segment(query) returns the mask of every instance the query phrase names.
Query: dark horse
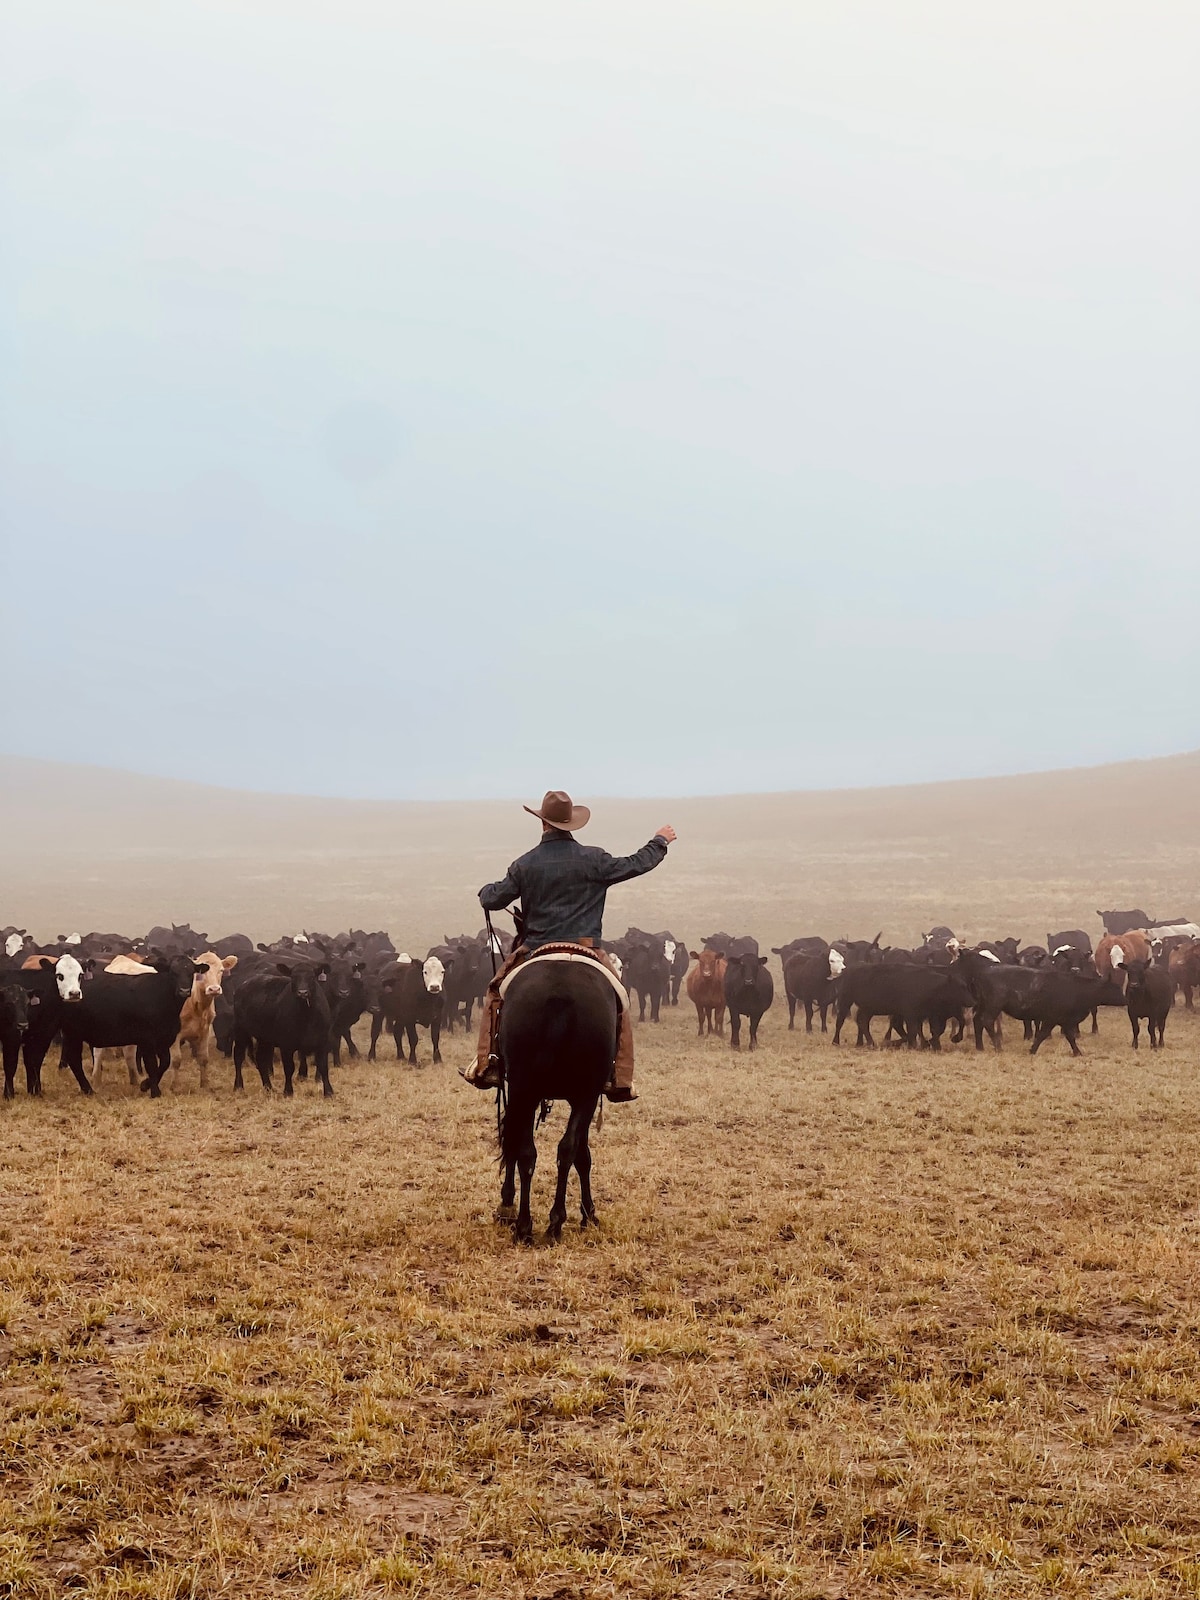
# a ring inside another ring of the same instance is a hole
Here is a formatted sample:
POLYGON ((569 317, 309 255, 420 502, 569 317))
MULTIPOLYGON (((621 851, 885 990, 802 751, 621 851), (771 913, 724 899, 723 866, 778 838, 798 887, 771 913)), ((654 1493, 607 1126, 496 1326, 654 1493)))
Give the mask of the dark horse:
POLYGON ((499 1052, 505 1066, 508 1099, 499 1134, 504 1172, 501 1194, 502 1213, 511 1212, 515 1196, 515 1172, 520 1169, 521 1192, 514 1230, 518 1242, 532 1243, 531 1186, 536 1163, 535 1118, 542 1101, 566 1100, 571 1108, 568 1123, 558 1147, 557 1189, 548 1222, 547 1238, 558 1241, 567 1216, 566 1191, 572 1165, 580 1178, 582 1227, 597 1221, 591 1192, 589 1130, 613 1064, 619 1019, 617 995, 605 975, 586 960, 569 961, 533 961, 514 981, 504 1000, 500 1021, 499 1052))

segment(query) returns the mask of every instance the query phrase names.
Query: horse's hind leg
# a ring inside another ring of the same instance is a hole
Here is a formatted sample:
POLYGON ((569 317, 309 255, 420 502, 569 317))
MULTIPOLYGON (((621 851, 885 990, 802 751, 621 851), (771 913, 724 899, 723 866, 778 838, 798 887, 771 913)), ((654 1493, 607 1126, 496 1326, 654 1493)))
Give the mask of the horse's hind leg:
MULTIPOLYGON (((558 1241, 567 1216, 566 1195, 571 1168, 579 1162, 580 1145, 586 1146, 587 1128, 595 1109, 596 1103, 593 1099, 589 1104, 572 1106, 566 1129, 558 1146, 557 1156, 558 1168, 555 1198, 548 1222, 547 1237, 554 1242, 558 1241)), ((584 1221, 590 1208, 590 1193, 586 1192, 585 1180, 581 1170, 581 1196, 585 1196, 584 1221)))
POLYGON ((593 1200, 590 1181, 592 1162, 589 1138, 591 1119, 591 1114, 582 1129, 576 1148, 574 1165, 579 1178, 581 1202, 581 1228, 585 1228, 590 1224, 598 1227, 598 1221, 593 1200))
POLYGON ((515 1162, 520 1176, 520 1200, 514 1231, 517 1242, 528 1244, 533 1243, 533 1230, 531 1208, 531 1187, 537 1160, 537 1154, 534 1130, 535 1104, 516 1106, 511 1100, 504 1119, 502 1152, 506 1167, 515 1162))

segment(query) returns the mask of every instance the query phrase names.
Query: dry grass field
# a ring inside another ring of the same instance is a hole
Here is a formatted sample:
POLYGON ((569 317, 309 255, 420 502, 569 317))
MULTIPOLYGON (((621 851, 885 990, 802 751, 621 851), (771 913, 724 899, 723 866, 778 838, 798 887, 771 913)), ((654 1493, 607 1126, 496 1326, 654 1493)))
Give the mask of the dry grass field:
MULTIPOLYGON (((186 1072, 181 1094, 149 1104, 109 1074, 90 1103, 51 1068, 46 1101, 6 1106, 0 1220, 0 1592, 16 1595, 532 1595, 1189 1594, 1200 1593, 1200 1188, 1196 1018, 1175 1012, 1162 1055, 1129 1050, 1123 1014, 1109 1012, 1081 1064, 1056 1042, 1032 1062, 1015 1039, 1004 1055, 860 1053, 786 1031, 786 1011, 770 1013, 758 1054, 733 1058, 722 1040, 696 1042, 684 1008, 641 1030, 641 1102, 609 1113, 594 1140, 600 1232, 567 1231, 559 1249, 520 1250, 492 1219, 497 1190, 491 1100, 462 1087, 453 1067, 466 1048, 460 1032, 441 1068, 362 1063, 335 1073, 336 1099, 234 1096, 223 1068, 206 1095, 186 1072)), ((540 1228, 548 1208, 557 1114, 544 1132, 535 1207, 540 1228)))
MULTIPOLYGON (((461 1032, 440 1067, 358 1063, 334 1073, 335 1100, 233 1095, 228 1065, 150 1104, 110 1070, 90 1102, 48 1062, 46 1099, 0 1107, 0 1595, 521 1596, 1200 1595, 1200 1020, 1177 1009, 1162 1054, 1131 1052, 1124 1013, 1108 1011, 1078 1063, 1057 1039, 1032 1062, 1011 1026, 1004 1054, 860 1052, 789 1032, 779 998, 753 1057, 696 1037, 685 1007, 639 1030, 639 1104, 610 1110, 593 1141, 600 1231, 567 1230, 560 1248, 518 1249, 492 1217, 498 1194, 492 1102, 460 1084, 461 1032)), ((969 936, 1096 924, 1094 907, 1130 901, 1167 914, 1200 910, 1200 760, 864 795, 615 804, 598 840, 627 849, 669 817, 682 833, 666 869, 612 895, 610 924, 670 925, 693 941, 718 924, 771 941, 807 930, 907 938, 937 919, 969 936)), ((278 801, 9 764, 0 804, 1 917, 54 936, 65 924, 136 929, 163 918, 269 936, 299 924, 387 926, 413 947, 475 923, 469 892, 527 842, 508 807, 393 808, 278 801)), ((545 1226, 560 1108, 542 1134, 534 1220, 545 1226)))

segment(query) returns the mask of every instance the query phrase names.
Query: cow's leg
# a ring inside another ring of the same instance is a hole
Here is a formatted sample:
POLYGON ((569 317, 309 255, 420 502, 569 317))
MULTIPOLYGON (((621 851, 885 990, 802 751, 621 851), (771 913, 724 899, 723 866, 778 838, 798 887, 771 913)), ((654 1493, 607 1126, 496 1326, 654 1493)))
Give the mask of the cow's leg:
POLYGON ((347 1048, 347 1055, 349 1060, 356 1060, 360 1056, 352 1036, 351 1028, 348 1025, 343 1031, 341 1036, 345 1043, 347 1048))
POLYGON ((1040 1047, 1052 1033, 1054 1024, 1049 1024, 1042 1022, 1037 1022, 1033 1043, 1030 1051, 1030 1055, 1036 1055, 1040 1047))
POLYGON ((372 1016, 370 1040, 368 1059, 371 1063, 376 1060, 376 1052, 378 1041, 383 1030, 385 1021, 384 1017, 382 1013, 372 1016))
POLYGON ((440 1050, 441 1018, 435 1014, 430 1026, 430 1031, 433 1059, 434 1064, 441 1064, 443 1059, 440 1050))
POLYGON ((1098 1008, 1093 1008, 1091 1015, 1091 1030, 1092 1034, 1098 1034, 1098 1008))
POLYGON ((207 1090, 207 1071, 209 1062, 210 1040, 210 1034, 206 1033, 198 1043, 193 1043, 192 1048, 193 1055, 198 1062, 199 1068, 199 1082, 201 1090, 207 1090))
POLYGON ((3 1070, 4 1078, 3 1099, 8 1100, 15 1098, 15 1078, 18 1062, 20 1043, 19 1035, 14 1034, 3 1039, 3 1070))
POLYGON ((872 1050, 877 1047, 871 1031, 872 1014, 868 1013, 864 1015, 861 1005, 857 1013, 858 1036, 857 1046, 865 1045, 872 1050))
POLYGON ((567 1216, 566 1198, 570 1172, 576 1164, 580 1139, 586 1139, 587 1124, 595 1110, 596 1101, 572 1106, 565 1131, 559 1143, 557 1153, 557 1178, 555 1196, 548 1222, 547 1237, 553 1242, 558 1242, 567 1216))
POLYGON ((139 1077, 137 1069, 137 1052, 135 1046, 126 1045, 122 1049, 130 1087, 137 1087, 139 1083, 139 1077))
MULTIPOLYGON (((405 1023, 405 1029, 408 1041, 408 1060, 410 1064, 415 1065, 417 1061, 417 1049, 418 1031, 416 1022, 405 1023)), ((399 1034, 397 1036, 398 1059, 400 1047, 399 1034)))
POLYGON ((90 1095, 94 1092, 82 1066, 82 1038, 64 1035, 62 1041, 59 1066, 60 1070, 70 1070, 77 1082, 81 1092, 85 1095, 90 1095))
POLYGON ((161 1098, 161 1079, 170 1064, 170 1045, 161 1050, 157 1044, 151 1043, 144 1046, 139 1047, 146 1070, 147 1078, 144 1088, 150 1098, 161 1098))
POLYGON ((234 1091, 240 1091, 244 1089, 243 1074, 243 1067, 246 1051, 247 1040, 240 1033, 235 1035, 233 1043, 234 1077, 234 1091))
POLYGON ((697 1015, 697 1037, 703 1037, 705 1029, 705 1008, 698 1002, 694 1002, 697 1015))
POLYGON ((254 1059, 265 1092, 272 1092, 272 1074, 274 1054, 274 1047, 264 1041, 256 1041, 254 1059))
POLYGON ((841 1042, 841 1031, 849 1015, 853 1005, 848 1000, 845 1004, 839 999, 837 1007, 834 1032, 832 1040, 833 1045, 839 1046, 841 1042))
POLYGON ((805 1030, 806 1034, 811 1034, 813 1030, 812 1025, 813 1021, 814 1003, 810 998, 806 997, 803 1003, 805 1016, 805 1030))
POLYGON ((325 1044, 321 1042, 314 1053, 314 1066, 315 1074, 321 1085, 323 1098, 332 1097, 334 1092, 330 1083, 328 1053, 325 1044))
POLYGON ((824 1001, 819 1004, 820 1021, 822 1034, 826 1034, 828 1030, 827 1025, 827 1018, 830 1002, 824 1001))
POLYGON ((725 1019, 726 1009, 724 1003, 717 1005, 714 1009, 716 1020, 716 1033, 723 1036, 725 1029, 725 1019))
POLYGON ((280 1051, 284 1074, 284 1087, 283 1092, 285 1097, 292 1097, 294 1093, 293 1081, 295 1068, 294 1051, 281 1046, 280 1051))
POLYGON ((308 1077, 308 1068, 307 1053, 305 1049, 301 1049, 297 1052, 298 1056, 298 1076, 301 1081, 307 1081, 308 1077))
POLYGON ((1082 1053, 1078 1046, 1078 1024, 1068 1024, 1061 1027, 1062 1033, 1069 1043, 1073 1057, 1081 1057, 1082 1053))
POLYGON ((730 1007, 729 1011, 730 1031, 730 1049, 740 1051, 740 1028, 741 1014, 737 1007, 730 1007))
POLYGON ((756 1050, 758 1043, 757 1038, 758 1026, 762 1013, 758 1012, 749 1014, 749 1034, 748 1047, 750 1051, 756 1050))
POLYGON ((1135 1051, 1139 1048, 1140 1027, 1138 1017, 1132 1008, 1128 1012, 1132 1033, 1132 1046, 1135 1051))

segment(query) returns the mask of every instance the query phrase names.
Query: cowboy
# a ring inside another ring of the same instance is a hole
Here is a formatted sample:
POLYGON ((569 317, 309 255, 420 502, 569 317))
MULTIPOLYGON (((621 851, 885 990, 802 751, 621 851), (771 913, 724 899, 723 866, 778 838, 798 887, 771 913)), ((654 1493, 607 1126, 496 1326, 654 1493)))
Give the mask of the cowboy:
MULTIPOLYGON (((626 857, 613 857, 600 848, 581 846, 573 836, 590 820, 590 808, 575 805, 564 791, 548 791, 539 809, 522 808, 542 823, 541 843, 511 864, 504 878, 481 889, 479 898, 485 912, 499 911, 521 898, 523 937, 489 985, 483 1004, 476 1061, 461 1074, 477 1088, 496 1088, 502 1080, 502 1065, 496 1053, 501 981, 518 964, 542 946, 567 944, 595 949, 599 959, 609 963, 599 948, 607 888, 650 871, 663 861, 677 833, 666 824, 638 852, 626 857)), ((627 1005, 621 1007, 615 1069, 605 1092, 610 1101, 636 1100, 633 1088, 633 1028, 627 1005)))

